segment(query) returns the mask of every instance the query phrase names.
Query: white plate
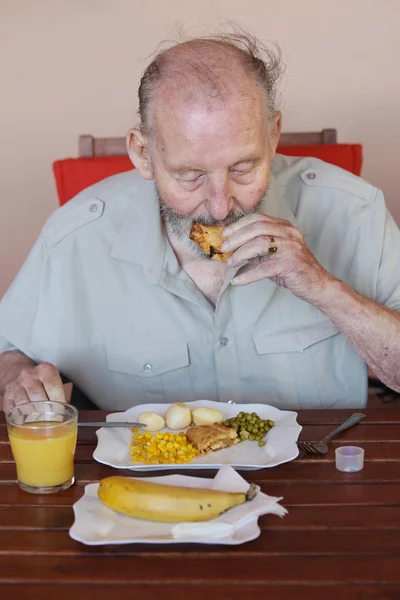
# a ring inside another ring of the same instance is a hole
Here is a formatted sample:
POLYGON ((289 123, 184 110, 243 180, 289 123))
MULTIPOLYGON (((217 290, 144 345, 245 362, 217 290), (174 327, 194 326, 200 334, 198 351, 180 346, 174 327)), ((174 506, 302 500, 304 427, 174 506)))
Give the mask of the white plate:
MULTIPOLYGON (((194 524, 196 529, 199 525, 203 534, 198 537, 191 530, 181 539, 173 535, 174 523, 163 523, 142 520, 120 514, 107 507, 97 496, 98 483, 86 485, 84 494, 73 506, 75 519, 69 533, 72 538, 87 545, 94 545, 140 543, 195 543, 236 545, 250 541, 261 535, 257 520, 260 515, 269 513, 282 515, 287 511, 278 503, 281 498, 270 497, 259 491, 255 500, 229 510, 211 521, 194 524), (222 537, 218 532, 218 527, 228 527, 230 531, 222 537)), ((232 491, 245 491, 249 484, 237 473, 228 467, 224 467, 213 480, 179 475, 147 478, 151 482, 180 486, 221 489, 232 491)))
MULTIPOLYGON (((102 428, 97 431, 98 443, 93 455, 94 459, 101 463, 118 468, 126 468, 135 470, 148 471, 176 469, 217 469, 226 464, 239 469, 258 469, 276 466, 294 459, 298 454, 297 440, 302 428, 297 422, 297 413, 292 411, 283 411, 271 406, 262 404, 232 404, 215 402, 207 400, 200 400, 186 403, 192 410, 201 407, 209 407, 219 409, 223 414, 225 419, 236 416, 240 412, 255 412, 263 419, 273 420, 275 424, 264 438, 265 446, 259 447, 257 442, 251 441, 242 442, 232 447, 217 451, 195 459, 190 464, 166 464, 150 466, 143 463, 132 463, 129 450, 132 439, 132 431, 128 428, 102 428)), ((135 421, 140 413, 144 411, 154 411, 164 416, 170 404, 147 404, 133 407, 122 413, 113 413, 107 416, 107 421, 135 421)))

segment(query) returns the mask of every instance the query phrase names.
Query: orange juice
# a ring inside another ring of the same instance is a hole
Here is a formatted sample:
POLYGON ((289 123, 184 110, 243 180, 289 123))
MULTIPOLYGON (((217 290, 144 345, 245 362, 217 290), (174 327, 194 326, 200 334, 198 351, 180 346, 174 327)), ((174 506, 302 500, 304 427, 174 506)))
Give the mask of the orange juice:
POLYGON ((77 434, 77 422, 75 420, 65 423, 45 422, 26 423, 16 427, 10 427, 8 433, 12 451, 16 463, 18 480, 23 484, 34 487, 43 488, 58 486, 73 478, 74 474, 74 456, 77 434))

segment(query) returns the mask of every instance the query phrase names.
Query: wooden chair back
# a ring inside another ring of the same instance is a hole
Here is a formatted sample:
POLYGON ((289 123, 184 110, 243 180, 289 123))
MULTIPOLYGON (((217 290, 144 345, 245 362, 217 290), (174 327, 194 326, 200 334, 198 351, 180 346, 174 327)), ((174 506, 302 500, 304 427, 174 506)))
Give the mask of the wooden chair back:
MULTIPOLYGON (((95 138, 90 135, 81 135, 79 138, 79 157, 86 157, 111 156, 118 156, 127 154, 125 138, 95 138)), ((337 144, 337 129, 323 129, 322 131, 316 132, 307 132, 281 133, 280 146, 313 146, 331 144, 337 144)))

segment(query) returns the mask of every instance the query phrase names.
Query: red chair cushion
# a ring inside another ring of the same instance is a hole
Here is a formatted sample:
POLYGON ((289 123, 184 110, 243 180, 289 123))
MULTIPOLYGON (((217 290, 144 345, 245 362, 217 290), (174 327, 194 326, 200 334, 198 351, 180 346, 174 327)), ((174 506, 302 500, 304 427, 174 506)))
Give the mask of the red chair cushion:
POLYGON ((122 156, 111 156, 88 158, 71 158, 55 161, 53 164, 53 169, 60 205, 64 204, 84 189, 110 176, 130 170, 134 168, 127 154, 122 156))
POLYGON ((314 157, 342 168, 349 171, 354 174, 359 176, 361 174, 362 162, 362 146, 359 144, 326 144, 328 145, 288 146, 284 146, 278 147, 278 152, 285 155, 303 157, 314 157))
MULTIPOLYGON (((130 170, 134 167, 127 155, 114 156, 87 158, 69 158, 53 162, 53 168, 60 205, 64 204, 84 189, 109 176, 130 170)), ((283 146, 278 148, 278 152, 285 155, 306 157, 307 156, 315 157, 345 169, 357 175, 361 174, 362 158, 362 146, 358 144, 335 144, 333 145, 303 146, 283 146)))

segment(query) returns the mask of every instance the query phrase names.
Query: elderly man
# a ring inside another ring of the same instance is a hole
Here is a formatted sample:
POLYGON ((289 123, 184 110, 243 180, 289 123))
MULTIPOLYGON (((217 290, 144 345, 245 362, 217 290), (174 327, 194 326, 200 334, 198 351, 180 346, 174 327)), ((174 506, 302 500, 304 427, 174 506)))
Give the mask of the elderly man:
POLYGON ((263 61, 250 38, 223 37, 186 41, 159 54, 144 73, 139 90, 141 126, 128 133, 128 151, 136 170, 106 179, 83 192, 50 217, 31 253, 0 306, 0 390, 4 394, 5 408, 30 400, 64 399, 59 371, 80 387, 99 408, 123 410, 137 403, 183 401, 205 398, 221 401, 264 402, 283 408, 363 407, 367 398, 367 364, 390 387, 400 391, 400 232, 386 209, 382 193, 358 177, 315 159, 287 158, 276 154, 282 119, 275 105, 275 87, 280 68, 279 58, 267 52, 263 61), (227 263, 208 259, 189 237, 192 223, 224 225, 225 251, 232 254, 227 263))

